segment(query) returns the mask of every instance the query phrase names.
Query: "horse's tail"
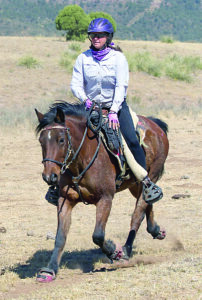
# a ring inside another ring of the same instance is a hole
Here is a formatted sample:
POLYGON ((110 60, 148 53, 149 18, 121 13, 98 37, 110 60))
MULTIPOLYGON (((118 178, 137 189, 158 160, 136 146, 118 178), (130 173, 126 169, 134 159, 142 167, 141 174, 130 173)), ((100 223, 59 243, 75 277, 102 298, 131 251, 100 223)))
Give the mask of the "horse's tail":
POLYGON ((150 116, 150 117, 147 118, 149 119, 157 124, 165 133, 167 136, 168 130, 168 124, 161 120, 162 119, 155 118, 150 116))

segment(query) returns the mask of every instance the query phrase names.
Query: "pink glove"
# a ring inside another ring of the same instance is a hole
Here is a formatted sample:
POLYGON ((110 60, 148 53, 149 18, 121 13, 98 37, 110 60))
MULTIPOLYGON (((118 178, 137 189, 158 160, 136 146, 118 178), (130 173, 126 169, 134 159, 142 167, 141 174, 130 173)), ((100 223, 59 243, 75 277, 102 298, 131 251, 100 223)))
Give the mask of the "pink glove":
POLYGON ((86 108, 86 110, 89 110, 92 105, 92 101, 89 99, 87 99, 84 104, 86 108))
POLYGON ((119 122, 118 118, 117 113, 113 112, 109 112, 108 116, 109 122, 109 128, 111 128, 112 126, 113 130, 117 130, 119 126, 119 122))

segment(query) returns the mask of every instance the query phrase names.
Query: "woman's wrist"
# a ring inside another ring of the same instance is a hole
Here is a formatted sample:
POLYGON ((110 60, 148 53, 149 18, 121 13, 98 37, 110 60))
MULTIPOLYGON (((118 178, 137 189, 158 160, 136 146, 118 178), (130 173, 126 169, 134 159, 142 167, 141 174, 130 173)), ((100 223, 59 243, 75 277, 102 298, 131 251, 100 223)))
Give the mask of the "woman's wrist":
POLYGON ((83 100, 84 105, 88 99, 89 100, 88 98, 87 98, 83 100))
POLYGON ((117 114, 115 111, 111 110, 110 109, 109 114, 117 114))

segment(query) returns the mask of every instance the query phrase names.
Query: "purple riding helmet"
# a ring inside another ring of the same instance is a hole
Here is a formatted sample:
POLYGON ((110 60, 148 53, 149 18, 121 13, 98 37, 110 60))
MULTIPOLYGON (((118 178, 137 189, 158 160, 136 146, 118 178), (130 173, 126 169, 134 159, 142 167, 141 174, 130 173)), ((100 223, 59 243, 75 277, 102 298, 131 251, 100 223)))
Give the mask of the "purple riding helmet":
POLYGON ((112 40, 114 31, 113 27, 111 23, 108 19, 102 18, 96 18, 91 21, 88 28, 88 35, 93 32, 104 32, 108 33, 108 36, 106 44, 107 46, 110 45, 112 40))
POLYGON ((114 31, 112 24, 110 23, 108 19, 102 18, 95 18, 97 19, 93 19, 90 23, 88 29, 88 33, 97 32, 106 32, 113 35, 114 31))

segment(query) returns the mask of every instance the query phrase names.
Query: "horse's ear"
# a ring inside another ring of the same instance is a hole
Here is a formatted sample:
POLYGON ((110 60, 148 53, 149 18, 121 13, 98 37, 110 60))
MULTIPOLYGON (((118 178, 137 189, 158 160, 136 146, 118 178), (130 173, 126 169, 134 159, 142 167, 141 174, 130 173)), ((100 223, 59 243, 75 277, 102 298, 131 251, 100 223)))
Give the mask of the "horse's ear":
POLYGON ((41 113, 36 109, 35 108, 35 112, 37 116, 39 122, 41 122, 41 121, 44 117, 45 116, 41 113))
POLYGON ((62 109, 58 108, 57 109, 55 120, 56 123, 65 123, 65 115, 62 109))

